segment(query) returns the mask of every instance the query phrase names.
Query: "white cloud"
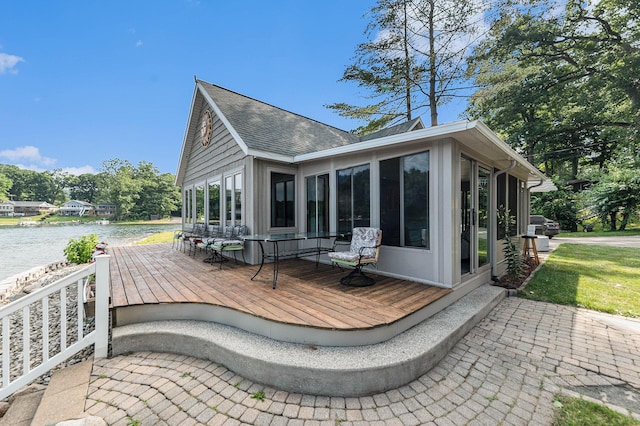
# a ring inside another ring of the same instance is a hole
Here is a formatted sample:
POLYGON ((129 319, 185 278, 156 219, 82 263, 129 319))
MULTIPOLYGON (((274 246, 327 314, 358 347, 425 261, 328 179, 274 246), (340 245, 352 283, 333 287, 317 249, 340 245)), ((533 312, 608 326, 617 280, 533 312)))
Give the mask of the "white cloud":
POLYGON ((135 45, 137 47, 139 47, 143 45, 143 42, 140 40, 138 40, 135 45))
POLYGON ((24 62, 25 60, 21 57, 4 53, 0 53, 0 74, 8 73, 17 75, 18 71, 15 67, 19 62, 24 62))
MULTIPOLYGON (((26 146, 22 147, 18 147, 14 149, 4 150, 0 150, 0 158, 5 158, 12 162, 14 162, 26 160, 43 167, 49 167, 54 165, 57 160, 47 157, 41 155, 38 148, 33 146, 26 146)), ((30 169, 32 167, 24 167, 30 169)))
MULTIPOLYGON (((40 172, 52 170, 57 162, 56 159, 40 155, 39 148, 32 146, 24 146, 12 149, 0 150, 0 164, 4 159, 21 169, 30 170, 40 172)), ((61 171, 72 175, 91 174, 95 174, 96 170, 90 164, 78 167, 59 167, 61 171)))
POLYGON ((91 166, 89 165, 84 165, 86 166, 76 167, 71 167, 61 168, 61 171, 72 175, 91 174, 96 174, 96 170, 91 166))

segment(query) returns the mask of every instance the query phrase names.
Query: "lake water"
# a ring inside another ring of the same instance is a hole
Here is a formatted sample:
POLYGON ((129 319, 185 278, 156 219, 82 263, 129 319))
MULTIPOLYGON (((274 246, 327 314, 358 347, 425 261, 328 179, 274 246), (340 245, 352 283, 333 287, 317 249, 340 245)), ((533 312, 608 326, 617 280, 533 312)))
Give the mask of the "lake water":
POLYGON ((0 282, 4 279, 26 271, 32 268, 65 259, 64 250, 71 238, 77 239, 84 235, 88 235, 94 233, 98 235, 98 239, 112 246, 130 244, 155 233, 180 229, 180 223, 156 225, 126 225, 110 224, 106 225, 92 224, 46 225, 23 227, 0 226, 0 282))

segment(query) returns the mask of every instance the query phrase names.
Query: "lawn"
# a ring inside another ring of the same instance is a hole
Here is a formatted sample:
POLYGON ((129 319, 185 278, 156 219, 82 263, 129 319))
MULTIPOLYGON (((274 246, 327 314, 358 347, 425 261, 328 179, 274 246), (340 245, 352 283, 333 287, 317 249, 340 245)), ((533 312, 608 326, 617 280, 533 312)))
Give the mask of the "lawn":
POLYGON ((566 243, 561 245, 549 255, 548 259, 519 295, 524 298, 561 304, 582 307, 593 310, 635 318, 640 318, 640 249, 566 243))

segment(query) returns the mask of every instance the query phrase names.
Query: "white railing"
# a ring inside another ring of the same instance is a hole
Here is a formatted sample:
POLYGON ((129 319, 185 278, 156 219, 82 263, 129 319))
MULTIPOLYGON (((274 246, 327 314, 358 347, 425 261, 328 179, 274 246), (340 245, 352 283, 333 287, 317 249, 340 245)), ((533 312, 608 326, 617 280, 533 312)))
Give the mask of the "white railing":
POLYGON ((2 323, 1 348, 2 359, 1 374, 0 400, 4 399, 32 381, 89 346, 94 344, 94 357, 101 358, 107 357, 109 325, 109 255, 97 256, 94 263, 34 292, 0 308, 0 318, 2 323), (84 305, 89 277, 95 273, 95 325, 92 330, 85 331, 84 305))

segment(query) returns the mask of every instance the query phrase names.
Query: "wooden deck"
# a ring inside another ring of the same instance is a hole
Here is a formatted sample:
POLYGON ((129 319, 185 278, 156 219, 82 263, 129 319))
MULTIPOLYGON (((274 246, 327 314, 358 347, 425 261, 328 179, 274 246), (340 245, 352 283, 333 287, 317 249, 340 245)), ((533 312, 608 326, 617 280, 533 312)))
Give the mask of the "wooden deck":
POLYGON ((200 252, 194 257, 173 249, 169 244, 111 247, 111 301, 113 309, 144 305, 177 304, 204 304, 224 307, 274 322, 332 330, 364 330, 392 324, 418 311, 452 291, 409 281, 377 276, 375 285, 362 288, 347 287, 339 284, 339 278, 348 272, 321 263, 316 270, 315 262, 301 260, 280 261, 277 289, 271 289, 273 265, 267 263, 255 281, 250 280, 258 266, 231 262, 224 263, 222 267, 203 262, 204 255, 200 252))

